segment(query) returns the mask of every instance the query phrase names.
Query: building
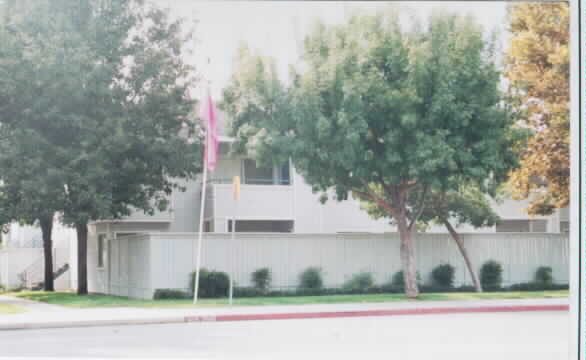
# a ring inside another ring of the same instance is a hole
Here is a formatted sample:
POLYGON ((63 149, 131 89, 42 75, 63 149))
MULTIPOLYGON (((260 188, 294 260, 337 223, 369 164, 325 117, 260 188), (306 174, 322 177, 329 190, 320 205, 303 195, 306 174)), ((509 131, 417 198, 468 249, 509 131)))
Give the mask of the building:
MULTIPOLYGON (((342 202, 332 201, 323 204, 319 201, 319 194, 312 193, 311 188, 290 162, 279 167, 259 168, 253 159, 228 155, 232 139, 221 135, 220 159, 216 170, 210 174, 206 187, 206 204, 203 214, 206 239, 218 239, 218 244, 228 238, 235 220, 235 229, 240 238, 254 238, 254 234, 273 235, 280 239, 300 239, 310 237, 330 237, 338 235, 378 234, 392 233, 397 231, 386 219, 373 220, 360 207, 360 202, 350 197, 342 202), (240 200, 234 201, 232 179, 235 175, 241 177, 240 200)), ((158 288, 186 287, 187 273, 193 269, 193 246, 199 227, 202 185, 200 177, 196 181, 184 182, 186 192, 174 192, 171 197, 169 210, 149 216, 137 211, 125 219, 98 221, 90 225, 88 239, 89 291, 102 292, 140 297, 151 297, 154 288, 152 284, 159 272, 148 275, 152 270, 138 266, 147 261, 162 264, 160 257, 162 252, 191 252, 191 259, 183 257, 183 269, 167 275, 167 280, 159 280, 158 288), (134 292, 120 283, 130 284, 134 281, 141 282, 148 291, 144 291, 137 285, 134 292), (167 238, 165 245, 152 239, 167 238), (177 277, 181 278, 179 283, 173 281, 177 277)), ((502 219, 501 223, 489 228, 475 229, 465 225, 457 229, 462 233, 524 233, 559 234, 568 230, 568 210, 564 209, 550 216, 530 217, 523 212, 527 202, 508 200, 494 206, 502 219)), ((443 227, 435 226, 427 231, 431 234, 447 234, 443 227)))

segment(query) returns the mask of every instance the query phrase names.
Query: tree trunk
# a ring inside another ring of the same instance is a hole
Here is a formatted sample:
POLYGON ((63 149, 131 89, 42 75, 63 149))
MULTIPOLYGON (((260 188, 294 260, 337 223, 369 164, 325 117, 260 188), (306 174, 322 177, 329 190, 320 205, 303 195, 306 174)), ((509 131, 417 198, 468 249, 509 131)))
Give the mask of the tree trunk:
POLYGON ((452 226, 450 222, 444 219, 443 222, 452 237, 456 243, 464 259, 473 282, 476 292, 482 292, 482 288, 479 279, 466 250, 462 241, 459 235, 452 226))
POLYGON ((82 223, 80 224, 76 224, 77 242, 78 242, 77 257, 78 277, 77 282, 78 280, 77 295, 84 295, 88 294, 87 277, 87 238, 88 232, 86 223, 82 223))
POLYGON ((419 292, 416 277, 414 246, 412 236, 412 230, 408 228, 406 215, 405 217, 404 213, 396 218, 401 241, 400 252, 401 260, 403 271, 405 287, 405 293, 408 298, 417 298, 419 292))
POLYGON ((40 227, 41 227, 43 244, 44 264, 44 291, 54 291, 53 261, 52 231, 53 223, 53 215, 39 219, 40 227))

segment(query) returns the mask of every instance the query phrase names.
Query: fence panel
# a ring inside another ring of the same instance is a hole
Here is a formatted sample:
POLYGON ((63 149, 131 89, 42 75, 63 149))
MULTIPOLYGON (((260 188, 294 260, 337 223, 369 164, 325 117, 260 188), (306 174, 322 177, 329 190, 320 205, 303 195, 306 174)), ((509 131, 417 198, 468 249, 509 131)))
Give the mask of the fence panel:
MULTIPOLYGON (((204 235, 202 250, 202 267, 214 270, 229 272, 233 269, 237 286, 251 286, 251 272, 263 267, 271 268, 273 277, 272 286, 278 289, 298 287, 300 273, 311 265, 323 268, 325 287, 339 287, 354 274, 363 271, 372 273, 378 285, 387 282, 395 272, 401 270, 400 251, 400 240, 398 234, 263 234, 239 233, 233 243, 230 239, 230 234, 209 234, 204 235)), ((112 284, 114 293, 139 297, 149 297, 156 288, 171 288, 188 289, 188 273, 195 268, 195 251, 197 247, 197 233, 152 233, 147 236, 114 242, 111 267, 111 278, 118 280, 112 284), (148 237, 157 244, 148 254, 148 237), (145 289, 149 291, 133 291, 128 287, 145 289), (151 256, 147 264, 143 261, 151 256)), ((498 260, 503 266, 503 285, 532 281, 536 269, 540 266, 552 266, 555 283, 568 283, 568 234, 526 234, 486 233, 482 234, 462 234, 463 242, 477 271, 486 260, 498 260)), ((424 234, 415 235, 416 265, 424 282, 428 282, 432 268, 443 263, 449 263, 456 268, 455 285, 472 284, 467 269, 457 246, 448 234, 424 234)))

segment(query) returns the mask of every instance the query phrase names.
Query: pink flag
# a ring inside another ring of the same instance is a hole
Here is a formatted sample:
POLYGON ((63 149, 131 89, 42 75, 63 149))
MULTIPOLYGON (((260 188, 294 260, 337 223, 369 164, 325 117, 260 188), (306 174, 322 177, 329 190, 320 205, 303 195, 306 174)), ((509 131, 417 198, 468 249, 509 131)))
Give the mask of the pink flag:
POLYGON ((217 112, 209 92, 203 107, 201 116, 206 125, 206 140, 204 154, 204 163, 210 171, 213 171, 217 165, 219 144, 217 130, 217 112))

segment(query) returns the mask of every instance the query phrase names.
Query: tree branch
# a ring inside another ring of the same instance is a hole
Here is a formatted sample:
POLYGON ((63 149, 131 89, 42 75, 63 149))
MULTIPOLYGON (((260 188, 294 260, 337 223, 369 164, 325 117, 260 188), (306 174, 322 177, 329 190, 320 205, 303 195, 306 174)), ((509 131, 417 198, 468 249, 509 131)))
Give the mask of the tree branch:
POLYGON ((392 206, 391 206, 386 202, 382 199, 379 198, 379 197, 369 193, 355 189, 351 189, 352 192, 358 194, 358 195, 371 200, 375 202, 386 210, 392 215, 390 216, 396 217, 395 215, 396 213, 392 206))

